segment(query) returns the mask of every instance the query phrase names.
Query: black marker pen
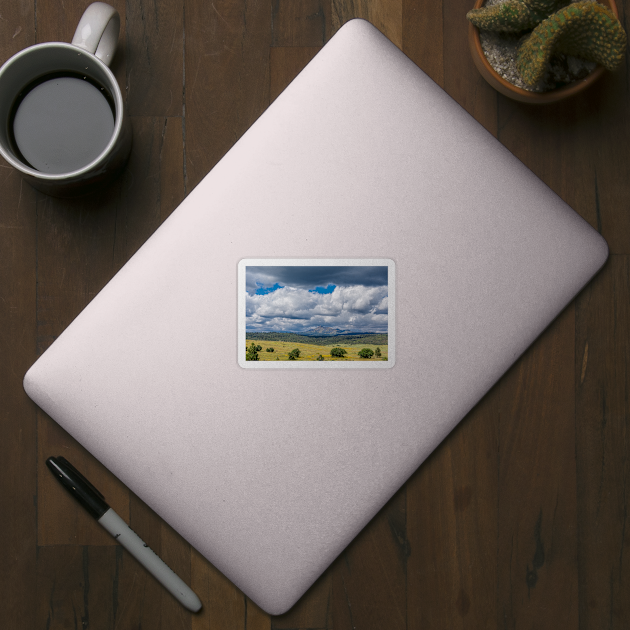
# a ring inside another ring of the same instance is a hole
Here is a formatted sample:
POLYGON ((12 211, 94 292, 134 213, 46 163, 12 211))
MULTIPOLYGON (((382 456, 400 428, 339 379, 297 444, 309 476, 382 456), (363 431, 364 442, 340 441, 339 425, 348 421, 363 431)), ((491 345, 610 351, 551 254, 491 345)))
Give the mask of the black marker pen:
POLYGON ((63 457, 49 457, 46 464, 60 482, 85 509, 124 547, 184 606, 195 613, 202 607, 202 603, 197 596, 129 527, 121 517, 106 503, 102 494, 75 468, 63 457))

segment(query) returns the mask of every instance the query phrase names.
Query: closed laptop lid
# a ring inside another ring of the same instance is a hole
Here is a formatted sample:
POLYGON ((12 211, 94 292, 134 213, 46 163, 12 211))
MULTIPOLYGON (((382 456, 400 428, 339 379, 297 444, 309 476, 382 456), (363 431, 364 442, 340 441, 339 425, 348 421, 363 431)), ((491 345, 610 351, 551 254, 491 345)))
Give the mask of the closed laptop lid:
POLYGON ((264 610, 275 615, 288 610, 453 428, 603 265, 609 252, 603 238, 368 22, 357 20, 347 23, 25 375, 27 394, 264 610), (261 345, 258 362, 245 358, 250 344, 261 345), (285 351, 298 341, 303 354, 291 361, 285 351), (364 345, 382 355, 361 357, 354 350, 364 345), (333 357, 329 345, 346 346, 346 356, 333 357), (302 337, 317 339, 323 360, 302 337), (277 360, 266 348, 276 344, 277 360))

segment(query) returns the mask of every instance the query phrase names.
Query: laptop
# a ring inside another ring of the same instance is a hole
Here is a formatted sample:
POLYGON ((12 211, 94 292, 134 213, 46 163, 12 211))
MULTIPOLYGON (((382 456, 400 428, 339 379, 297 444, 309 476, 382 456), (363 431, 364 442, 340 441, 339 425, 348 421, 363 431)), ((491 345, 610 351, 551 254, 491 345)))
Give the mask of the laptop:
POLYGON ((471 409, 604 264, 609 251, 603 238, 367 21, 353 20, 344 26, 29 370, 23 384, 30 397, 262 609, 276 615, 289 609, 471 409))

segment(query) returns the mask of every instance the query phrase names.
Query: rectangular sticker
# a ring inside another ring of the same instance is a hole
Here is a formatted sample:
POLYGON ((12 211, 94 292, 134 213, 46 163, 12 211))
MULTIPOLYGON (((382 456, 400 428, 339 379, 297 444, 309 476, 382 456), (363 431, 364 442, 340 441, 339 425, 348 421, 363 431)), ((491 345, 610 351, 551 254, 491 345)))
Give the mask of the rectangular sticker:
POLYGON ((391 368, 394 364, 394 287, 395 265, 391 259, 242 259, 238 266, 238 363, 244 368, 391 368))

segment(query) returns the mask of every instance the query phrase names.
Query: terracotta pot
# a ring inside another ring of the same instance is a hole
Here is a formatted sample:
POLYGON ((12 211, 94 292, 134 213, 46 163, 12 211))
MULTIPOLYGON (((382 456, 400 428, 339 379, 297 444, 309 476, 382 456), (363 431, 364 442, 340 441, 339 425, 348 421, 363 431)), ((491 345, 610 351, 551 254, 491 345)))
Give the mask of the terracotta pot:
MULTIPOLYGON (((558 88, 541 93, 527 91, 512 84, 499 75, 493 68, 485 56, 481 44, 478 28, 469 22, 468 31, 469 45, 473 60, 477 68, 485 80, 495 89, 502 94, 517 101, 542 104, 554 102, 565 99, 586 89, 598 80, 606 70, 601 66, 597 66, 586 78, 558 88)), ((618 12, 614 0, 600 0, 602 5, 609 7, 618 19, 618 12)), ((484 4, 484 0, 476 0, 474 9, 481 8, 484 4)))

